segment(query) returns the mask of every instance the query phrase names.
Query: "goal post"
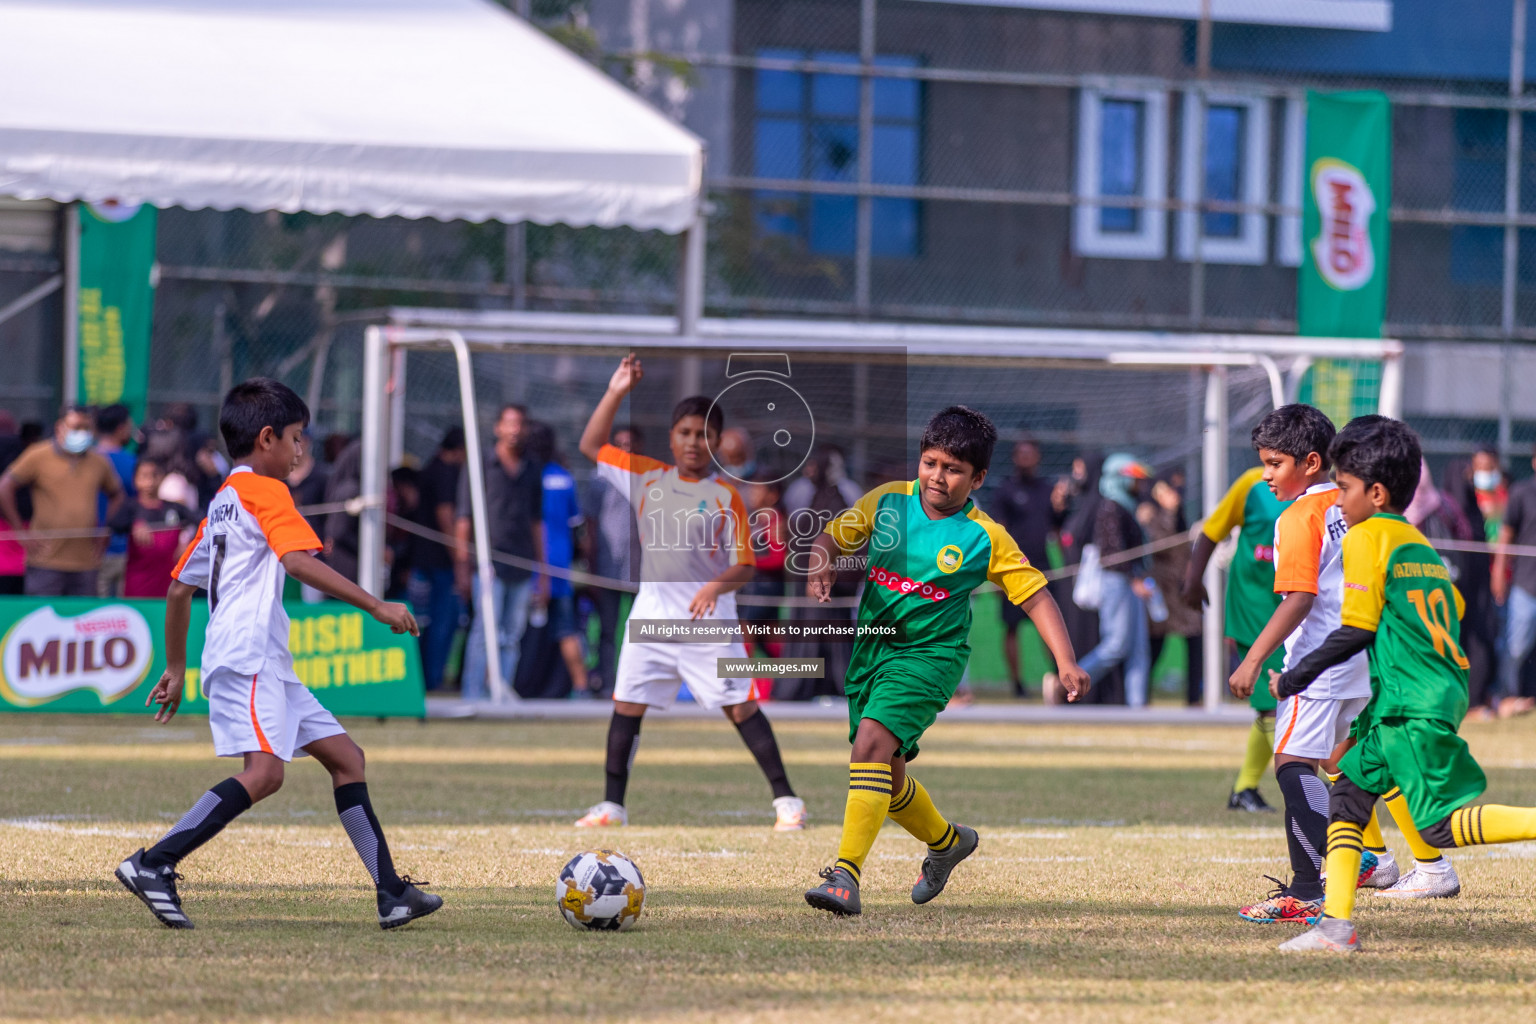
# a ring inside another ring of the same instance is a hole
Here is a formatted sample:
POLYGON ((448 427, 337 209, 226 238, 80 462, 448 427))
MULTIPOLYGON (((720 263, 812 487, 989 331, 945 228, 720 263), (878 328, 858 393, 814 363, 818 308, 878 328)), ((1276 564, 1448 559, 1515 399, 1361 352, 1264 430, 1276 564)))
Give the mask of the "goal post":
MULTIPOLYGON (((1058 467, 1074 452, 1125 450, 1184 475, 1190 519, 1206 516, 1226 491, 1233 462, 1246 459, 1246 432, 1265 412, 1300 395, 1308 371, 1327 360, 1377 364, 1373 408, 1389 416, 1401 413, 1403 345, 1394 339, 1301 338, 1292 336, 982 327, 935 324, 700 318, 693 335, 679 336, 675 318, 655 316, 397 308, 365 331, 359 583, 372 594, 384 591, 385 503, 389 470, 408 452, 426 456, 446 425, 461 424, 465 434, 478 602, 490 608, 494 576, 482 468, 482 423, 507 402, 519 402, 574 442, 621 354, 641 353, 666 407, 685 393, 715 394, 736 355, 784 354, 788 377, 813 408, 817 443, 835 442, 846 451, 851 476, 861 485, 900 470, 928 415, 949 404, 973 404, 995 420, 1001 437, 992 471, 1006 473, 1012 442, 1028 437, 1045 448, 1058 467)), ((1204 617, 1204 707, 1215 710, 1225 690, 1221 571, 1212 566, 1206 584, 1212 599, 1204 617)), ((483 630, 492 700, 515 700, 501 676, 495 630, 483 630)), ((666 412, 658 405, 635 420, 657 432, 652 447, 661 455, 666 412)))

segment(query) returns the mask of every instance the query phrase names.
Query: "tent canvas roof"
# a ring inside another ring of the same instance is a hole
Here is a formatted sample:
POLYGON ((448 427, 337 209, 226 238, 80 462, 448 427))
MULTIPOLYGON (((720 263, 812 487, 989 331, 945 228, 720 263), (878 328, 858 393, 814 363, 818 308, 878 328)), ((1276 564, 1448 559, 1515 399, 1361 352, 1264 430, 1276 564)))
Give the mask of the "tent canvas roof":
POLYGON ((170 206, 619 226, 680 232, 696 220, 703 152, 699 140, 535 28, 482 0, 0 0, 0 194, 24 198, 116 200, 170 206))

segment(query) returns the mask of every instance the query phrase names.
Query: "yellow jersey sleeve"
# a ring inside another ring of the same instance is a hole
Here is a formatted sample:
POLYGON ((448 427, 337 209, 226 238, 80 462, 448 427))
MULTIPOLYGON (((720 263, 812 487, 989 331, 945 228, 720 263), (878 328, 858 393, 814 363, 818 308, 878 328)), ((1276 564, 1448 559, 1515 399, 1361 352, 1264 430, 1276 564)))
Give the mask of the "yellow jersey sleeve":
POLYGON ((1002 590, 1007 600, 1016 605, 1021 605, 1048 583, 1043 573, 1031 564, 1006 529, 986 516, 980 515, 976 520, 988 533, 991 551, 987 574, 987 579, 1002 590))
POLYGON ((1341 614, 1341 625, 1374 631, 1378 630, 1385 601, 1386 564, 1391 548, 1390 539, 1368 521, 1348 530, 1342 541, 1342 565, 1344 584, 1341 614))
POLYGON ((875 527, 879 501, 884 495, 894 493, 911 494, 912 481, 895 481, 875 488, 863 495, 851 508, 847 509, 830 521, 823 532, 831 536, 844 554, 855 552, 868 540, 875 527))
POLYGON ((1251 488, 1262 481, 1263 467, 1254 467, 1243 474, 1228 490, 1220 502, 1202 524, 1201 532, 1214 543, 1220 543, 1243 524, 1247 497, 1251 488))

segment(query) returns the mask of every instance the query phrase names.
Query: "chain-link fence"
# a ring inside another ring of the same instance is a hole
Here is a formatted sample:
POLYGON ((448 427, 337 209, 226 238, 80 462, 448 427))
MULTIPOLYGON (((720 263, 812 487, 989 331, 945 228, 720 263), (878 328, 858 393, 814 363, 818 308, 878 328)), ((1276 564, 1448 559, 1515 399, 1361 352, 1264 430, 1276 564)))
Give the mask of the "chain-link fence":
MULTIPOLYGON (((1168 18, 1105 13, 1104 3, 961 4, 926 0, 538 0, 534 20, 696 130, 708 143, 707 313, 1142 329, 1294 332, 1306 89, 1382 88, 1393 101, 1393 191, 1386 333, 1410 340, 1408 412, 1438 451, 1491 443, 1510 456, 1529 449, 1536 397, 1516 385, 1536 334, 1536 129, 1523 73, 1509 74, 1525 0, 1456 7, 1423 0, 1339 0, 1303 17, 1282 0, 1247 0, 1203 32, 1196 2, 1136 5, 1168 18), (1452 396, 1444 380, 1474 366, 1492 373, 1452 396), (1481 342, 1465 360, 1455 342, 1481 342)), ((256 372, 279 375, 315 400, 319 430, 356 430, 358 325, 388 305, 672 313, 679 260, 678 240, 652 232, 167 209, 161 213, 151 401, 191 401, 207 420, 227 383, 256 372)), ((55 295, 0 326, 9 369, 0 402, 24 418, 44 417, 59 398, 60 297, 55 295)), ((57 246, 0 233, 0 308, 58 272, 57 246)))

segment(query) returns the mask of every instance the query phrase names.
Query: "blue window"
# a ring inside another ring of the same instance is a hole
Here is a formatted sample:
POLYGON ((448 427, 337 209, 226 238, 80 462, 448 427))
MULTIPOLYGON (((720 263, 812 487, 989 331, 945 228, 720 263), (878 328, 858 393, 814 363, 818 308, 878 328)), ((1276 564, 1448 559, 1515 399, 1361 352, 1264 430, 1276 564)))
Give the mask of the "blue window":
MULTIPOLYGON (((851 65, 851 74, 809 74, 759 69, 755 74, 754 177, 856 184, 859 176, 859 118, 860 84, 857 55, 844 52, 763 49, 758 52, 762 58, 851 65)), ((805 246, 811 252, 832 255, 852 255, 856 246, 858 201, 855 196, 759 191, 754 196, 755 221, 759 235, 785 239, 805 246)), ((871 181, 887 185, 916 185, 919 181, 921 82, 904 79, 874 79, 871 181)), ((917 200, 879 197, 872 200, 871 252, 878 256, 911 257, 920 252, 920 204, 917 200)), ((917 67, 915 57, 881 56, 875 64, 892 67, 917 67)))
MULTIPOLYGON (((1246 136, 1246 110, 1241 107, 1212 105, 1207 112, 1203 195, 1209 199, 1232 202, 1240 201, 1243 195, 1243 154, 1246 136)), ((1241 216, 1234 212, 1205 212, 1203 232, 1207 238, 1238 238, 1241 234, 1241 216)))
MULTIPOLYGON (((1144 118, 1144 104, 1138 100, 1108 99, 1102 103, 1100 150, 1101 156, 1099 192, 1102 197, 1138 197, 1142 187, 1142 141, 1144 118)), ((1134 207, 1106 206, 1100 208, 1100 231, 1133 234, 1139 230, 1141 210, 1134 207)))

